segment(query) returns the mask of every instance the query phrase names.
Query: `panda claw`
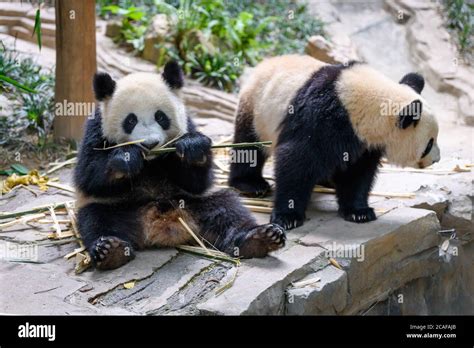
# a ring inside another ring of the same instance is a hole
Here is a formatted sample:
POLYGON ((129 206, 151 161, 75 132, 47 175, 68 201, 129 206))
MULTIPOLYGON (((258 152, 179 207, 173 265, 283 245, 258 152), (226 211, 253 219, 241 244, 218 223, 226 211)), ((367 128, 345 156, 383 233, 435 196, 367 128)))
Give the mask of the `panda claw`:
POLYGON ((347 221, 358 223, 365 223, 376 220, 376 216, 374 211, 372 208, 368 207, 367 208, 357 209, 355 209, 349 212, 340 211, 339 214, 347 221))
POLYGON ((305 219, 304 214, 299 214, 295 212, 287 213, 278 213, 274 211, 271 218, 271 222, 279 225, 288 230, 299 227, 299 226, 303 225, 305 219))

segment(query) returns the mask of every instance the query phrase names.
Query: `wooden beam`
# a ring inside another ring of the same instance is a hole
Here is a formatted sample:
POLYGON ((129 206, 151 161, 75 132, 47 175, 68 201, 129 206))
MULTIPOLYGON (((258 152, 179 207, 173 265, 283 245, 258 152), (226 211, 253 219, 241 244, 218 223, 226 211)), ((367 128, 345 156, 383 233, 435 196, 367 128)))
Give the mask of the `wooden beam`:
POLYGON ((84 124, 89 112, 93 108, 94 98, 92 87, 92 78, 96 70, 96 37, 95 14, 95 0, 56 0, 56 59, 55 110, 54 135, 56 139, 61 138, 78 140, 82 137, 84 124))

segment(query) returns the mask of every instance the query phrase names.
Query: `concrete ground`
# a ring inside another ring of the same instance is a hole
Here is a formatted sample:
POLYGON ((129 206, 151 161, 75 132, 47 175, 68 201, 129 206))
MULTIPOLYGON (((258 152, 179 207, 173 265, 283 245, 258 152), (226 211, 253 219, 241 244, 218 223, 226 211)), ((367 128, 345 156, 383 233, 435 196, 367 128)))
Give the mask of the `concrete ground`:
MULTIPOLYGON (((373 191, 382 195, 371 195, 371 203, 378 213, 378 220, 367 224, 355 224, 344 221, 336 215, 336 200, 333 194, 314 194, 305 225, 288 233, 288 245, 265 259, 243 260, 241 267, 172 249, 159 249, 140 252, 135 260, 117 270, 102 272, 90 270, 78 275, 74 272, 75 260, 64 260, 64 256, 79 246, 75 242, 48 246, 33 244, 44 238, 48 226, 17 225, 0 231, 0 312, 12 314, 120 314, 144 315, 181 314, 193 315, 238 314, 472 314, 474 310, 472 294, 474 290, 474 249, 472 241, 472 172, 454 172, 455 167, 473 163, 472 150, 472 128, 460 124, 455 114, 453 96, 435 91, 429 84, 424 91, 425 98, 431 102, 441 124, 439 140, 443 158, 431 171, 413 172, 384 165, 373 191), (26 245, 39 257, 33 262, 8 261, 4 258, 26 245), (456 228, 456 235, 439 231, 456 228), (217 292, 223 285, 229 287, 224 292, 217 292), (396 196, 412 194, 409 198, 396 196)), ((399 25, 378 5, 347 7, 326 2, 314 2, 314 11, 327 14, 328 29, 343 30, 367 62, 397 80, 406 73, 418 69, 411 62, 405 39, 405 28, 399 25), (321 3, 328 5, 325 9, 317 8, 321 3)), ((38 195, 21 188, 0 199, 0 212, 15 211, 48 203, 65 201, 75 198, 68 191, 51 188, 44 194, 33 188, 38 195)), ((197 121, 202 130, 216 141, 232 133, 232 124, 226 121, 200 117, 197 121)), ((55 172, 62 184, 71 184, 71 168, 55 172)), ((259 221, 268 221, 269 214, 258 213, 259 221)), ((265 169, 271 175, 271 166, 265 169)))

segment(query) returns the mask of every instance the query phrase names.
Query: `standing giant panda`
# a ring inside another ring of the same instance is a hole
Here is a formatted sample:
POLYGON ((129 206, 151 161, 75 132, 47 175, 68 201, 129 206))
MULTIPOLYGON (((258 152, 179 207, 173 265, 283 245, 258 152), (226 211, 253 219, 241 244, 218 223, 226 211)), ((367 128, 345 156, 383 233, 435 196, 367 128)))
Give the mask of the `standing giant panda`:
MULTIPOLYGON (((235 142, 250 142, 272 140, 275 158, 276 192, 271 221, 288 229, 302 225, 305 218, 305 210, 315 184, 329 181, 335 185, 340 215, 346 220, 359 223, 376 220, 375 212, 368 204, 368 195, 374 180, 382 154, 393 164, 424 168, 440 160, 440 153, 437 144, 438 126, 436 120, 428 113, 422 111, 427 106, 420 94, 424 86, 424 77, 414 73, 408 74, 396 83, 362 63, 352 62, 346 65, 330 65, 307 56, 289 55, 268 59, 259 64, 241 91, 235 129, 235 142)), ((229 184, 246 195, 263 195, 269 190, 269 186, 262 176, 262 168, 269 153, 258 149, 257 164, 252 167, 244 163, 232 163, 229 184)))
POLYGON ((258 226, 248 210, 241 205, 237 195, 229 191, 206 192, 212 183, 212 163, 211 140, 196 130, 195 126, 186 113, 179 91, 183 84, 182 71, 176 63, 171 62, 166 65, 162 75, 142 73, 131 74, 116 82, 107 73, 96 74, 93 85, 96 97, 103 104, 88 121, 75 170, 75 185, 77 189, 78 228, 83 240, 97 267, 101 269, 110 269, 119 267, 134 257, 134 250, 154 246, 174 246, 194 242, 192 237, 179 221, 179 216, 190 226, 193 231, 220 250, 241 257, 262 257, 284 245, 285 237, 283 229, 279 225, 269 224, 258 226), (174 143, 176 152, 159 155, 153 160, 144 160, 146 150, 170 141, 179 135, 183 135, 174 143), (142 144, 117 147, 105 151, 100 148, 141 139, 145 140, 142 144))

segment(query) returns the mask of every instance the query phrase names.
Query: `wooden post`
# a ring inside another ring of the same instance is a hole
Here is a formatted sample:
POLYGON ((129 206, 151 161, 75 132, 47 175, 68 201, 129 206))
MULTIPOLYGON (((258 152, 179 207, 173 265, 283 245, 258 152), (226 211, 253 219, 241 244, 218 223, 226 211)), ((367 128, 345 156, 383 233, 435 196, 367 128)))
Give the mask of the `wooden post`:
POLYGON ((56 65, 55 106, 54 135, 56 139, 61 138, 79 140, 83 133, 83 126, 89 111, 93 110, 94 96, 92 88, 92 78, 96 70, 96 38, 95 15, 95 0, 56 0, 56 65))

